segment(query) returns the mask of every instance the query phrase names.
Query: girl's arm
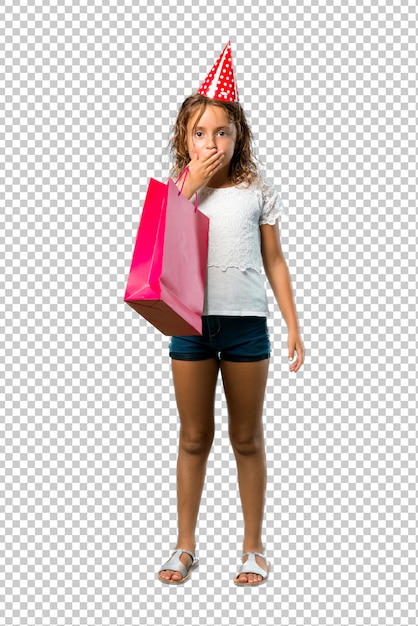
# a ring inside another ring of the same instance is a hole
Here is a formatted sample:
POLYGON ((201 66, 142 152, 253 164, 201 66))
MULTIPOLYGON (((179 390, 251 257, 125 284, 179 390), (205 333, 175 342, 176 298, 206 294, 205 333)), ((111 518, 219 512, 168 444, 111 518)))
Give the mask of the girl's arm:
POLYGON ((290 367, 290 371, 298 371, 303 364, 304 356, 304 347, 301 339, 297 314, 295 306, 289 271, 281 247, 278 223, 274 225, 265 224, 260 226, 261 240, 261 250, 265 272, 270 284, 284 319, 288 328, 288 338, 289 360, 293 359, 295 350, 297 354, 297 358, 290 367))

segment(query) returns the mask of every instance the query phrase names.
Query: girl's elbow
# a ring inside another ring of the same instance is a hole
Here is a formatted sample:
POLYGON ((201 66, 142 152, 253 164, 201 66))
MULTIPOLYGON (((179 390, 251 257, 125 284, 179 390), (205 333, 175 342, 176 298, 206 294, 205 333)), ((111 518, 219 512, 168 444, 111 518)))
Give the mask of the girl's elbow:
POLYGON ((269 272, 273 272, 282 267, 287 267, 286 260, 281 252, 276 252, 278 253, 263 256, 263 263, 266 274, 269 272))

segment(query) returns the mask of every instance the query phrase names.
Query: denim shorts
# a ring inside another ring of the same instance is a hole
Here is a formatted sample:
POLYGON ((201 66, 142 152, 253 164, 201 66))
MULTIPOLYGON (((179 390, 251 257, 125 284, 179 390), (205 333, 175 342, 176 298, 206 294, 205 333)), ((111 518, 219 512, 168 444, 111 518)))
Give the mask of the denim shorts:
POLYGON ((270 342, 266 317, 244 316, 216 316, 210 315, 202 317, 202 336, 180 336, 172 337, 169 346, 169 356, 174 359, 192 361, 212 358, 236 362, 247 362, 260 361, 270 357, 270 342))

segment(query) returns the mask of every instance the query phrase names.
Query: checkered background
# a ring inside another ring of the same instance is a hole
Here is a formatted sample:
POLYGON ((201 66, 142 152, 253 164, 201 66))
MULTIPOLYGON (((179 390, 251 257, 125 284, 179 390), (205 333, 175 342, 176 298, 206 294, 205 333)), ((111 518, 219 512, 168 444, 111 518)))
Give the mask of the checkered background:
POLYGON ((3 0, 1 11, 1 306, 1 344, 0 623, 10 626, 48 625, 277 624, 284 626, 417 625, 416 241, 417 13, 415 0, 284 0, 198 3, 193 0, 88 1, 3 0), (179 104, 199 86, 228 39, 232 41, 240 97, 256 137, 259 155, 290 212, 281 222, 282 241, 291 274, 306 352, 305 366, 296 375, 288 372, 285 325, 269 291, 272 316, 269 322, 274 346, 265 407, 268 483, 264 542, 273 570, 268 584, 254 589, 236 588, 232 582, 239 561, 243 528, 234 460, 228 439, 226 406, 219 384, 215 436, 200 513, 197 551, 202 564, 184 587, 163 586, 155 577, 176 541, 175 471, 178 425, 166 339, 122 301, 142 204, 150 175, 165 180, 168 174, 167 141, 179 104))

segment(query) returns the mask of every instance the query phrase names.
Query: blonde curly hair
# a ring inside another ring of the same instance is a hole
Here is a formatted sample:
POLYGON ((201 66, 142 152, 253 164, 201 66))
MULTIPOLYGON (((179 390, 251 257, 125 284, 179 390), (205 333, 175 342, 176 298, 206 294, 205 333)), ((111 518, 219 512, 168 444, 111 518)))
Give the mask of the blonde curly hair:
POLYGON ((195 128, 208 105, 222 107, 227 113, 229 121, 235 125, 237 135, 234 152, 231 163, 230 180, 235 184, 245 183, 249 185, 258 180, 260 176, 252 146, 253 138, 251 130, 246 119, 245 114, 240 104, 211 99, 196 93, 186 99, 180 107, 169 144, 169 149, 173 164, 171 174, 174 178, 178 177, 190 161, 190 156, 188 151, 187 130, 189 120, 198 110, 199 114, 195 122, 195 128))

